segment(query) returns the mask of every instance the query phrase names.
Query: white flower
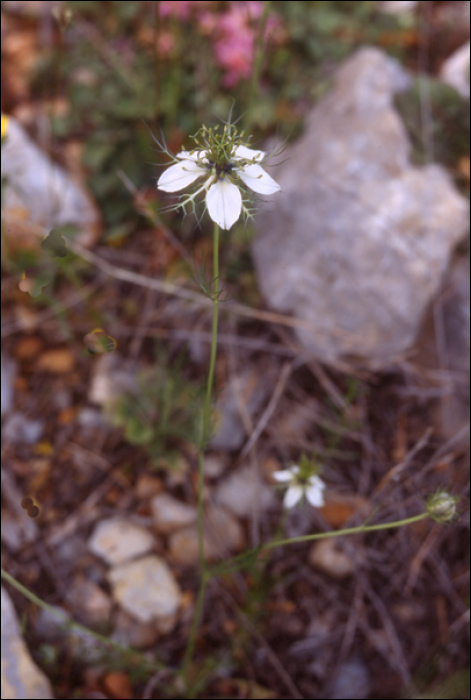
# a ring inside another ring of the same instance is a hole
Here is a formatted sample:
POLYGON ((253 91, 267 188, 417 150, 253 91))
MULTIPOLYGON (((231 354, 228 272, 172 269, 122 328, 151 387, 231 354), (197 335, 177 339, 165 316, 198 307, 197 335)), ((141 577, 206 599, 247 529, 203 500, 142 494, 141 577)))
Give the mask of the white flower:
POLYGON ((323 492, 325 488, 325 484, 320 477, 314 474, 307 476, 302 475, 300 467, 295 465, 288 469, 272 473, 275 480, 282 483, 289 484, 284 499, 284 506, 287 508, 293 508, 302 498, 305 495, 310 504, 315 507, 320 507, 324 505, 324 499, 323 492))
POLYGON ((259 164, 265 156, 265 152, 251 149, 243 145, 228 145, 217 151, 219 158, 215 158, 212 149, 184 151, 177 155, 177 162, 164 171, 158 180, 157 188, 170 193, 181 191, 191 185, 200 177, 206 177, 203 185, 183 202, 182 206, 194 202, 194 197, 202 191, 206 192, 205 200, 210 218, 223 229, 230 229, 239 218, 242 210, 246 211, 240 189, 242 183, 258 194, 269 195, 279 191, 280 187, 259 164))

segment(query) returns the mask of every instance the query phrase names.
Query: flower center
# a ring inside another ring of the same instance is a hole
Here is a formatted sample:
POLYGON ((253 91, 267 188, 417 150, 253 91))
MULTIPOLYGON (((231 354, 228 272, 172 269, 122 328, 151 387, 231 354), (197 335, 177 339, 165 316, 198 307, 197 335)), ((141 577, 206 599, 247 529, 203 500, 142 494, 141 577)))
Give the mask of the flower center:
POLYGON ((226 174, 230 173, 233 169, 233 164, 229 162, 223 164, 215 163, 209 159, 208 164, 209 168, 216 174, 217 180, 223 180, 226 174))

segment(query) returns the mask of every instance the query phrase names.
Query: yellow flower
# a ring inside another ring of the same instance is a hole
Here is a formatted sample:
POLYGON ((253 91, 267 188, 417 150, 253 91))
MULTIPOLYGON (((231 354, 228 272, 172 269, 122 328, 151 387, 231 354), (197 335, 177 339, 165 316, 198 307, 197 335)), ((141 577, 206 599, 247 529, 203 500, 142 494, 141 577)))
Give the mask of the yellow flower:
POLYGON ((6 135, 8 130, 9 118, 9 117, 3 114, 1 116, 1 139, 3 140, 6 135))

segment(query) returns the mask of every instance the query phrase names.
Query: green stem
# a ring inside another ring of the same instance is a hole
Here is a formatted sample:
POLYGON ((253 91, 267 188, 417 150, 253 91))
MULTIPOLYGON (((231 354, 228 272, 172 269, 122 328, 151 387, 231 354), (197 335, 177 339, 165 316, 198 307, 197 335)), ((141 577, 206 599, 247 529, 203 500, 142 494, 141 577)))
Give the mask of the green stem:
POLYGON ((154 128, 157 132, 157 127, 160 116, 161 106, 161 70, 162 62, 159 55, 159 42, 161 34, 160 8, 160 4, 159 0, 155 0, 153 4, 154 20, 154 40, 153 44, 154 62, 154 102, 155 106, 153 115, 154 119, 154 128))
POLYGON ((142 654, 130 648, 123 646, 107 637, 103 636, 84 626, 69 619, 66 613, 46 603, 23 585, 2 568, 1 571, 1 577, 25 597, 37 606, 43 609, 58 618, 59 624, 69 629, 73 629, 90 636, 102 644, 128 656, 132 655, 136 659, 148 669, 155 671, 156 669, 160 671, 169 669, 165 665, 154 660, 151 661, 142 654))
MULTIPOLYGON (((274 548, 285 545, 317 540, 333 537, 376 531, 380 530, 396 528, 414 523, 429 517, 429 513, 426 512, 397 521, 372 525, 362 525, 355 527, 312 534, 287 539, 277 540, 261 545, 257 549, 249 550, 246 554, 248 557, 252 553, 274 548)), ((230 559, 225 562, 226 566, 230 566, 231 561, 230 559)))
POLYGON ((218 317, 219 301, 219 226, 214 223, 213 236, 213 291, 212 295, 213 307, 212 336, 210 358, 210 364, 208 376, 203 416, 202 443, 201 447, 204 451, 209 434, 210 413, 212 392, 215 368, 217 345, 218 317))
POLYGON ((188 674, 189 666, 193 657, 197 636, 203 612, 203 607, 207 584, 211 577, 205 570, 202 574, 199 588, 197 596, 193 618, 184 657, 182 662, 181 673, 186 689, 188 686, 188 674))
POLYGON ((212 335, 210 357, 210 361, 203 412, 203 416, 200 447, 199 445, 199 453, 198 486, 198 529, 199 559, 201 570, 205 571, 205 565, 203 539, 203 501, 204 479, 204 455, 209 437, 210 427, 211 403, 215 369, 217 346, 218 317, 219 299, 219 226, 214 223, 213 236, 213 287, 212 296, 213 306, 212 335))
POLYGON ((255 44, 254 60, 253 69, 249 86, 247 104, 246 124, 245 125, 247 129, 250 129, 253 119, 253 105, 254 103, 256 90, 259 85, 262 64, 263 54, 264 34, 270 8, 271 2, 270 0, 264 0, 264 7, 260 22, 255 44))
POLYGON ((363 532, 368 532, 399 527, 423 520, 430 516, 425 512, 418 515, 414 516, 398 521, 368 526, 364 525, 344 529, 306 535, 284 540, 273 541, 262 546, 262 549, 270 549, 279 546, 296 543, 327 538, 331 537, 347 535, 363 532))
POLYGON ((204 515, 203 511, 204 479, 204 457, 209 437, 210 429, 211 403, 216 361, 219 299, 219 226, 214 223, 213 236, 213 283, 212 296, 213 306, 212 335, 209 368, 203 412, 201 438, 199 448, 197 492, 197 520, 199 560, 201 575, 200 585, 195 606, 195 610, 181 670, 182 676, 186 683, 188 668, 193 655, 197 635, 203 611, 204 595, 209 578, 204 553, 204 515))
POLYGON ((180 107, 181 86, 182 74, 182 56, 181 23, 172 13, 170 16, 171 31, 174 41, 174 45, 171 56, 172 64, 170 70, 170 79, 166 82, 165 89, 168 93, 165 103, 168 107, 165 122, 167 126, 167 131, 173 129, 177 123, 177 112, 180 107))

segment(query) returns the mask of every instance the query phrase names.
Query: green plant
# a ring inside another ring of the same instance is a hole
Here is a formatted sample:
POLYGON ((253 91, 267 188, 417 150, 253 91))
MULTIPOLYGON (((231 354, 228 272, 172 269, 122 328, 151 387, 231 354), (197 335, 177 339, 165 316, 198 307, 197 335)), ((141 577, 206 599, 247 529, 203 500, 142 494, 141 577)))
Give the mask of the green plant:
POLYGON ((177 455, 181 453, 182 443, 196 444, 198 439, 200 389, 196 384, 185 378, 181 370, 181 360, 172 364, 165 354, 160 352, 155 367, 145 369, 138 374, 135 389, 129 391, 124 394, 113 409, 112 422, 123 429, 125 438, 130 444, 142 447, 148 454, 154 464, 160 464, 159 460, 164 456, 170 465, 175 462, 177 455))

